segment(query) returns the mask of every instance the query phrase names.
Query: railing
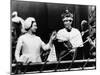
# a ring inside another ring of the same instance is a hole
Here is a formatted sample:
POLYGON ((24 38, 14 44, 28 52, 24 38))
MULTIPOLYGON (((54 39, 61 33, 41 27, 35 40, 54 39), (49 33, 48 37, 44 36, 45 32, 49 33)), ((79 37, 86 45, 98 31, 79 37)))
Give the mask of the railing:
POLYGON ((12 64, 12 74, 24 74, 22 73, 26 74, 33 73, 37 73, 44 72, 42 73, 47 72, 62 71, 66 71, 81 70, 96 69, 96 59, 88 59, 84 60, 74 60, 73 64, 72 65, 72 60, 67 61, 63 61, 59 62, 58 61, 48 62, 41 62, 26 64, 18 64, 16 63, 17 64, 12 64), (71 64, 70 70, 68 67, 70 66, 70 65, 71 64))

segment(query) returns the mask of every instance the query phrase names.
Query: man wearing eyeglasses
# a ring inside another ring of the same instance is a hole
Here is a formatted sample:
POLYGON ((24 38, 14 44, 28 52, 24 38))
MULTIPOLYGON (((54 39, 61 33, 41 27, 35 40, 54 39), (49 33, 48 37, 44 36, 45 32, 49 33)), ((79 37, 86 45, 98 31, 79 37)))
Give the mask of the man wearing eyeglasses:
MULTIPOLYGON (((56 39, 57 37, 58 43, 62 43, 63 43, 64 47, 63 46, 61 50, 60 47, 62 45, 59 44, 59 48, 58 49, 61 53, 63 56, 63 49, 65 52, 71 52, 71 53, 75 52, 78 47, 82 47, 83 45, 82 37, 80 31, 78 29, 74 28, 71 26, 73 21, 73 14, 68 11, 70 10, 66 9, 66 11, 62 14, 61 15, 64 26, 64 28, 59 30, 57 33, 56 39)), ((64 59, 65 61, 67 57, 68 59, 70 58, 66 56, 66 58, 64 59)), ((59 58, 62 56, 57 57, 59 58)), ((64 53, 66 54, 68 53, 64 53)))

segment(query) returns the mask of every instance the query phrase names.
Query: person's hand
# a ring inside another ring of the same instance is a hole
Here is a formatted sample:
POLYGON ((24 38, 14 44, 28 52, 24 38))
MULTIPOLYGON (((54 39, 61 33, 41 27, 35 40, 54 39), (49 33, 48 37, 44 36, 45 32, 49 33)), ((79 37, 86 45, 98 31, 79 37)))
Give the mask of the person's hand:
POLYGON ((51 35, 50 40, 52 41, 56 39, 56 36, 57 32, 55 31, 53 31, 51 35))
POLYGON ((87 37, 87 39, 91 44, 92 42, 92 41, 90 37, 87 37))
POLYGON ((82 37, 84 34, 84 32, 81 32, 82 37))
POLYGON ((58 39, 58 42, 64 42, 64 40, 58 39))
POLYGON ((26 56, 22 55, 22 57, 21 55, 17 61, 18 62, 27 63, 29 58, 26 56))
POLYGON ((56 33, 57 35, 56 31, 53 31, 50 37, 49 43, 48 43, 51 48, 53 45, 53 40, 57 39, 56 38, 56 33))
POLYGON ((77 50, 75 49, 71 49, 70 52, 73 53, 77 50))

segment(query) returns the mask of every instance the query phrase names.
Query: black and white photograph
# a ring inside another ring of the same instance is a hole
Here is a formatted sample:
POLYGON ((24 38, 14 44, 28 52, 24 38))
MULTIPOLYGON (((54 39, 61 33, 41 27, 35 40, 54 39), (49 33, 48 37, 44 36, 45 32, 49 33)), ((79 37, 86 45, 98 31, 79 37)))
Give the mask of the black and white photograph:
POLYGON ((10 19, 10 34, 11 56, 10 61, 11 73, 12 75, 19 74, 32 74, 41 73, 60 72, 76 71, 89 70, 96 70, 96 5, 87 5, 79 4, 59 3, 49 2, 29 1, 11 0, 10 19))

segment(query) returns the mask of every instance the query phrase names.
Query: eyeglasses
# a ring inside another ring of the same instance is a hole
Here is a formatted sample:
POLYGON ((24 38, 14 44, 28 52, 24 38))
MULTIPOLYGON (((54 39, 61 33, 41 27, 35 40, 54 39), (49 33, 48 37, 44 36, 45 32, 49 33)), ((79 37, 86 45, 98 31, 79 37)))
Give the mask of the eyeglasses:
POLYGON ((63 20, 63 22, 69 22, 67 21, 71 22, 74 20, 63 20))

